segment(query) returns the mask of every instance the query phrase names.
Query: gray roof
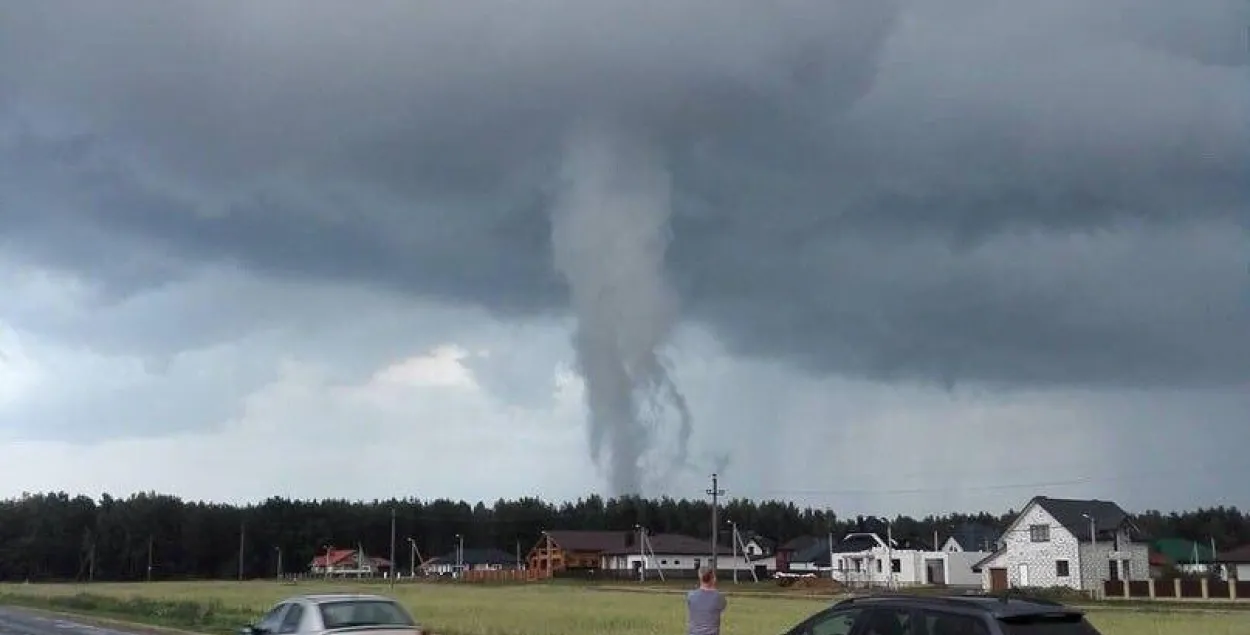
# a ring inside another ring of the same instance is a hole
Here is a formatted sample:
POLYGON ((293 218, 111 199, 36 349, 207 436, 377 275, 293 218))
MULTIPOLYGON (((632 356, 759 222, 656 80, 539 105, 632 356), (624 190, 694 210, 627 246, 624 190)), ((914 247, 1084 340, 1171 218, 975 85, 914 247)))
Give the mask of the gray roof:
MULTIPOLYGON (((967 523, 961 525, 950 534, 949 538, 954 540, 965 552, 992 551, 996 549, 1000 533, 994 528, 979 524, 967 523)), ((940 548, 939 544, 936 548, 940 548)))
MULTIPOLYGON (((515 566, 518 562, 516 556, 496 548, 467 548, 462 550, 459 560, 464 566, 485 565, 500 565, 515 566)), ((428 562, 443 562, 453 564, 457 563, 457 554, 453 551, 428 562)))
POLYGON ((1139 533, 1129 514, 1113 502, 1096 500, 1062 499, 1039 496, 1030 501, 1041 507, 1080 541, 1088 541, 1090 533, 1090 518, 1094 520, 1095 533, 1098 538, 1115 532, 1127 523, 1132 533, 1139 533))

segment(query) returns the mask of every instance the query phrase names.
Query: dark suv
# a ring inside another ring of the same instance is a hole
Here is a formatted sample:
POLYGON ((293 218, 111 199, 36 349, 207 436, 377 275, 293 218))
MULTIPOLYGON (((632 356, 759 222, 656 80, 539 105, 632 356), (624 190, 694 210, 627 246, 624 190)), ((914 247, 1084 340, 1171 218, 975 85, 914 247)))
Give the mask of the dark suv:
POLYGON ((934 596, 912 595, 874 595, 846 599, 808 618, 790 630, 786 635, 1100 635, 1099 631, 1086 620, 1082 611, 1047 600, 1017 596, 934 596))

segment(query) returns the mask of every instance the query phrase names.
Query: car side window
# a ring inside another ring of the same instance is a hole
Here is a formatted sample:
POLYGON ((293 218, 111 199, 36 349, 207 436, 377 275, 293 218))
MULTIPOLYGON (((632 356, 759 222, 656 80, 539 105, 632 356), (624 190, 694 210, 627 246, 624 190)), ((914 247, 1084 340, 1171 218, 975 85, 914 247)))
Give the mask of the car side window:
POLYGON ((289 609, 285 614, 282 620, 280 629, 278 631, 279 634, 289 634, 298 633, 304 610, 303 606, 299 604, 292 604, 289 609))
POLYGON ((978 616, 948 613, 937 611, 925 611, 922 615, 922 620, 926 626, 927 635, 990 635, 989 629, 984 620, 978 616))
POLYGON ((910 609, 877 607, 870 610, 865 617, 863 626, 858 635, 922 635, 914 628, 910 609))
POLYGON ((851 635, 857 619, 864 611, 859 608, 849 608, 828 610, 810 618, 792 631, 790 635, 851 635))
POLYGON ((267 613, 256 623, 256 627, 262 631, 270 633, 276 633, 281 623, 282 617, 289 605, 285 603, 277 605, 267 613))

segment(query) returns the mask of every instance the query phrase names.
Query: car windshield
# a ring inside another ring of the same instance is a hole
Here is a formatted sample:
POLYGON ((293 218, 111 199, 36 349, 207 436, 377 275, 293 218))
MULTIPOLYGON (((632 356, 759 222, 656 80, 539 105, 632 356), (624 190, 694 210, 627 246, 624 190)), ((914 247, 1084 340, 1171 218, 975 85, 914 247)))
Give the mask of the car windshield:
POLYGON ((1000 619, 1004 635, 1101 635, 1081 614, 1074 614, 1017 616, 1000 619))
POLYGON ((413 626, 414 622, 407 612, 395 602, 383 600, 343 600, 320 603, 319 609, 325 628, 330 629, 364 626, 413 626))

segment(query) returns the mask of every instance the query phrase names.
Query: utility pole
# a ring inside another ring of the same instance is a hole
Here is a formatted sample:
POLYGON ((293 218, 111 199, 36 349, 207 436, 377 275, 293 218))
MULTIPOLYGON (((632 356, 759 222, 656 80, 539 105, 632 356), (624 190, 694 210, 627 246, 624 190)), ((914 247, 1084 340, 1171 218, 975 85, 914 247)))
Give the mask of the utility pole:
POLYGON ((281 580, 283 576, 282 555, 282 550, 280 546, 275 547, 276 557, 277 562, 276 565, 276 575, 277 579, 281 580))
POLYGON ((245 521, 240 521, 239 547, 237 576, 239 581, 243 580, 245 546, 245 521))
POLYGON ((732 552, 733 574, 733 583, 738 585, 738 558, 737 527, 735 521, 730 520, 729 523, 731 527, 731 542, 732 552))
POLYGON ((888 569, 887 582, 887 588, 892 590, 894 586, 893 552, 892 523, 887 520, 887 565, 888 569))
POLYGON ((93 534, 91 539, 88 564, 88 581, 89 583, 94 581, 94 576, 96 564, 96 544, 94 534, 93 534))
POLYGON ((639 554, 639 582, 645 582, 646 578, 646 573, 647 563, 645 544, 645 530, 640 524, 636 524, 635 528, 637 535, 639 554))
POLYGON ((711 475, 712 487, 705 492, 712 497, 711 517, 711 546, 710 567, 714 573, 717 569, 718 539, 719 525, 719 513, 718 509, 719 497, 726 493, 718 486, 718 475, 714 473, 711 475))
POLYGON ((147 558, 146 579, 149 583, 152 581, 153 563, 154 540, 152 535, 150 534, 148 543, 147 558))
POLYGON ((416 545, 415 541, 412 537, 408 537, 407 540, 410 546, 410 577, 415 578, 416 549, 416 545))
POLYGON ((515 555, 516 561, 515 570, 522 570, 521 547, 521 542, 518 538, 516 541, 515 548, 516 553, 515 555))
POLYGON ((393 590, 397 572, 396 567, 396 508, 392 506, 391 511, 390 538, 390 567, 389 575, 390 585, 393 590))
POLYGON ((456 548, 456 569, 458 578, 462 578, 464 573, 463 568, 463 535, 459 534, 456 534, 457 545, 456 548))

